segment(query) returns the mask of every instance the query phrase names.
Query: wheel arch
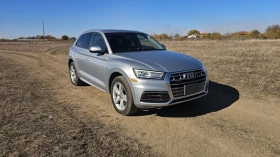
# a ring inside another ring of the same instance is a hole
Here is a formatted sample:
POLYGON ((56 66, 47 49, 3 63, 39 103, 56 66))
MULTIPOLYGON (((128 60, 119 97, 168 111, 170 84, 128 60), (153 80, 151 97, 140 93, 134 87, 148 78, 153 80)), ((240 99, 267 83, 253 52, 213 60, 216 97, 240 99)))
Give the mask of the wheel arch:
POLYGON ((109 76, 108 83, 107 82, 108 87, 108 91, 111 95, 111 88, 112 82, 114 79, 115 78, 119 76, 124 76, 126 79, 129 85, 132 92, 133 100, 135 103, 134 97, 135 99, 135 96, 134 89, 130 80, 126 73, 120 69, 116 69, 112 70, 109 76))
POLYGON ((69 58, 68 61, 68 68, 70 68, 70 64, 75 61, 72 60, 72 58, 69 58))

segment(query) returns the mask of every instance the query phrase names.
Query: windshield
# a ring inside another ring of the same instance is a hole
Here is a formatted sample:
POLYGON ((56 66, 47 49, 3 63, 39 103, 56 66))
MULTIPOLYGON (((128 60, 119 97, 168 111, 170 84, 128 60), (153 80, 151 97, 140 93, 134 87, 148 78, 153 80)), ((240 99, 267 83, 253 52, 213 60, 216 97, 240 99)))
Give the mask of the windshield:
POLYGON ((105 33, 105 35, 108 41, 113 52, 114 53, 124 52, 141 51, 161 50, 164 50, 164 48, 155 40, 150 36, 146 34, 142 33, 132 33, 128 32, 130 33, 105 33))

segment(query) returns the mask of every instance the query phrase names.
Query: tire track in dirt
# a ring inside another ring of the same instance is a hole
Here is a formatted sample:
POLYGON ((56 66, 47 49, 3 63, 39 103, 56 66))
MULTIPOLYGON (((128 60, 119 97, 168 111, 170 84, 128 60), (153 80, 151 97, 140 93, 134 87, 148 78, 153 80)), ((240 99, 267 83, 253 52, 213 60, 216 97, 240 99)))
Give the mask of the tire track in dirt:
POLYGON ((18 61, 13 60, 17 55, 11 53, 2 55, 0 52, 0 105, 0 156, 98 156, 154 156, 157 154, 151 153, 150 147, 146 147, 142 145, 136 140, 120 134, 122 130, 117 127, 106 125, 96 118, 92 119, 87 116, 87 113, 76 110, 76 105, 71 102, 59 102, 53 98, 53 94, 46 84, 42 83, 42 79, 37 78, 38 73, 34 71, 38 69, 23 65, 23 63, 38 65, 37 57, 32 57, 28 55, 22 55, 16 59, 18 61))
POLYGON ((79 104, 81 110, 101 119, 107 124, 112 125, 119 125, 125 129, 124 133, 132 137, 136 137, 144 144, 150 145, 158 151, 168 156, 276 156, 280 155, 279 114, 279 107, 275 104, 267 104, 261 100, 245 99, 241 92, 242 98, 236 98, 224 106, 220 106, 229 99, 233 98, 234 88, 215 83, 213 89, 213 94, 209 93, 210 96, 181 105, 152 111, 141 112, 135 117, 124 117, 117 114, 113 109, 109 95, 89 86, 81 87, 73 87, 69 81, 67 67, 67 55, 51 55, 31 53, 26 53, 34 57, 23 56, 18 52, 7 56, 30 68, 36 76, 43 80, 56 94, 56 99, 61 102, 73 102, 79 104), (52 82, 56 82, 55 86, 52 82))

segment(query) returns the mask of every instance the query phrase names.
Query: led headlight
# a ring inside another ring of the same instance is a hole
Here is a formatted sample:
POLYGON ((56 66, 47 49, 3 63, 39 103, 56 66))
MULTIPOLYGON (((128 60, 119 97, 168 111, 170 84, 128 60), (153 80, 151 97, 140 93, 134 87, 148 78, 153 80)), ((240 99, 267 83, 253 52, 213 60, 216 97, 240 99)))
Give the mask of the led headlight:
POLYGON ((136 77, 141 78, 156 79, 163 79, 164 73, 164 72, 149 71, 145 70, 133 69, 136 76, 136 77))

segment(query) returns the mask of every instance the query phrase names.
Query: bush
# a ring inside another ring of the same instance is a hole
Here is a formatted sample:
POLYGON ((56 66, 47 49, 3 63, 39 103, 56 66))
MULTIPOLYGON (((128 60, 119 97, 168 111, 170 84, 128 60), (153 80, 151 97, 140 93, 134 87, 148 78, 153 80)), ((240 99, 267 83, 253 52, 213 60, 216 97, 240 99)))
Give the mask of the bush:
POLYGON ((56 38, 51 35, 47 35, 45 38, 45 39, 50 40, 58 40, 56 38))
POLYGON ((191 30, 188 32, 188 36, 195 34, 200 34, 200 32, 198 30, 194 29, 195 30, 191 30))
POLYGON ((254 29, 256 30, 252 30, 250 33, 250 37, 253 38, 258 38, 261 34, 258 30, 254 29))
POLYGON ((61 40, 68 40, 69 38, 67 35, 63 35, 61 38, 61 40))
POLYGON ((280 39, 280 26, 278 24, 274 24, 276 25, 268 26, 267 30, 266 28, 265 37, 267 37, 269 39, 280 39))
POLYGON ((211 35, 211 39, 218 40, 219 40, 223 37, 222 36, 221 34, 217 32, 213 32, 211 35))
POLYGON ((165 33, 161 33, 163 34, 153 34, 152 37, 157 40, 167 40, 169 38, 167 34, 165 33))
POLYGON ((75 37, 71 37, 70 40, 76 40, 76 38, 75 37))
POLYGON ((166 33, 162 33, 160 36, 160 39, 163 40, 167 40, 168 39, 168 35, 166 33))

